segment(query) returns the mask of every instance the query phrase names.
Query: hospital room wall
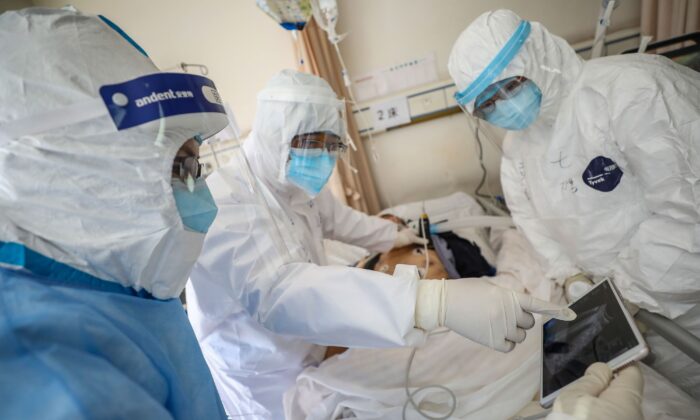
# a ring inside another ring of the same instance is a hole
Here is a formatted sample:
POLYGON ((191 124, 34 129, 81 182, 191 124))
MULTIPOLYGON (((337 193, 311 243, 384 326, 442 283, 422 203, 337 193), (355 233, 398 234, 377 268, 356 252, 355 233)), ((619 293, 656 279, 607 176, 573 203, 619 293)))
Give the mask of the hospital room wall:
POLYGON ((209 0, 203 1, 179 0, 33 0, 35 6, 60 7, 68 3, 87 13, 103 14, 118 24, 146 50, 157 66, 163 70, 172 69, 181 62, 206 64, 209 69, 209 77, 214 80, 224 100, 230 104, 242 132, 250 131, 254 117, 257 93, 275 73, 285 68, 294 68, 295 63, 293 43, 289 32, 282 29, 257 7, 254 0, 209 0))
MULTIPOLYGON (((592 39, 601 2, 597 0, 407 0, 339 0, 338 33, 349 33, 341 45, 341 50, 351 75, 355 76, 435 52, 440 80, 449 79, 447 60, 454 41, 470 22, 485 11, 501 8, 511 9, 526 19, 543 23, 551 31, 572 43, 592 39)), ((450 116, 386 132, 375 136, 371 141, 365 140, 368 152, 375 149, 380 161, 370 160, 382 206, 387 207, 403 203, 442 196, 455 191, 473 192, 481 176, 474 139, 469 132, 466 117, 457 114, 450 116)), ((641 0, 624 0, 613 15, 611 31, 639 26, 641 0)), ((499 173, 500 153, 496 147, 485 143, 484 150, 490 185, 494 193, 500 191, 499 173)))
POLYGON ((0 13, 9 10, 13 10, 31 7, 35 4, 30 0, 0 0, 0 13))

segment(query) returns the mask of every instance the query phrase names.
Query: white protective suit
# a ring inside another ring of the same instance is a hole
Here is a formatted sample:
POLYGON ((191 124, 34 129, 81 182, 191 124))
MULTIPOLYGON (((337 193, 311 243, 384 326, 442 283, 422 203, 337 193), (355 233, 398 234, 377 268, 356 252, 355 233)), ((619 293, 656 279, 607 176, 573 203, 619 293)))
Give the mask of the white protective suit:
POLYGON ((326 188, 314 199, 284 179, 291 138, 298 133, 322 131, 343 132, 340 110, 343 106, 325 81, 316 77, 284 70, 260 93, 254 130, 242 146, 261 194, 252 193, 238 159, 206 179, 219 208, 218 216, 206 237, 203 253, 194 268, 187 289, 189 316, 227 411, 233 418, 282 418, 282 394, 293 385, 298 374, 306 367, 321 362, 325 351, 324 344, 377 347, 403 346, 423 339, 424 333, 414 328, 417 281, 404 281, 381 273, 340 266, 326 266, 322 239, 330 238, 380 252, 390 250, 396 237, 397 227, 393 223, 355 211, 335 200, 326 188))
POLYGON ((4 55, 0 69, 0 98, 14 98, 0 108, 0 121, 10 137, 15 132, 31 143, 32 148, 12 141, 0 155, 0 237, 3 241, 21 243, 43 255, 101 279, 139 290, 143 289, 160 299, 178 298, 187 280, 190 268, 199 254, 204 235, 185 228, 178 213, 171 185, 172 162, 177 151, 186 140, 196 135, 206 138, 222 129, 226 122, 225 114, 193 113, 170 116, 166 122, 157 120, 117 132, 98 91, 102 85, 117 83, 159 72, 153 63, 112 29, 95 17, 76 17, 74 13, 39 8, 4 15, 0 46, 4 55), (32 63, 28 57, 43 56, 46 69, 32 63), (13 48, 20 41, 26 44, 21 50, 13 48), (46 220, 61 220, 47 225, 46 220), (93 19, 91 26, 83 22, 93 19))
POLYGON ((227 125, 224 107, 210 98, 219 98, 212 82, 202 76, 161 73, 140 48, 115 26, 102 18, 66 9, 31 8, 0 13, 0 276, 0 418, 94 418, 205 419, 225 418, 224 410, 179 298, 204 240, 204 234, 186 228, 171 186, 174 156, 184 143, 195 136, 206 139, 227 125), (143 97, 166 98, 164 92, 179 92, 183 96, 138 106, 143 97))
MULTIPOLYGON (((607 57, 586 62, 562 39, 551 34, 539 23, 533 22, 531 32, 519 52, 495 81, 514 76, 524 76, 535 82, 542 92, 541 112, 536 121, 525 130, 510 132, 504 141, 501 178, 508 205, 518 226, 547 263, 549 275, 560 280, 581 271, 599 275, 611 275, 626 299, 652 311, 675 318, 691 310, 700 302, 700 212, 700 74, 660 56, 638 54, 607 57)), ((521 20, 514 12, 501 10, 482 14, 460 35, 450 55, 449 70, 459 90, 465 89, 486 67, 507 41, 521 20)), ((679 372, 694 364, 688 359, 672 373, 658 365, 661 371, 678 379, 679 372)), ((700 384, 697 377, 686 381, 686 390, 700 384)), ((472 100, 465 108, 471 113, 474 105, 472 100)))

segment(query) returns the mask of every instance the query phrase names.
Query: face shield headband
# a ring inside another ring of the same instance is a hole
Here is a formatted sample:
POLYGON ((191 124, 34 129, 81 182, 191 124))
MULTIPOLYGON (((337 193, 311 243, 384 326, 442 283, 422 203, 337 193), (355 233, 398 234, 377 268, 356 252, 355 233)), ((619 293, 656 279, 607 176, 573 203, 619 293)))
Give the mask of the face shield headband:
MULTIPOLYGON (((258 100, 267 101, 273 101, 297 103, 310 103, 330 106, 338 110, 341 124, 340 133, 333 133, 341 139, 343 145, 347 146, 346 132, 347 122, 346 118, 345 105, 343 100, 329 96, 328 89, 312 86, 305 86, 303 90, 290 88, 272 88, 264 90, 258 94, 258 100)), ((302 135, 308 133, 298 133, 302 135)))
MULTIPOLYGON (((22 119, 0 123, 0 145, 23 136, 37 134, 109 115, 114 123, 117 132, 158 120, 160 124, 155 143, 162 143, 166 126, 165 119, 169 117, 188 114, 201 116, 201 123, 194 126, 192 137, 204 140, 217 132, 225 125, 226 115, 220 96, 212 80, 198 75, 179 73, 154 73, 121 83, 102 86, 99 90, 100 97, 75 104, 59 109, 33 115, 22 119)), ((187 127, 192 127, 191 119, 187 127)))
POLYGON ((455 93, 454 97, 458 103, 463 109, 489 86, 493 83, 519 52, 531 32, 531 25, 528 21, 522 20, 513 34, 504 46, 494 58, 472 83, 462 90, 455 93))

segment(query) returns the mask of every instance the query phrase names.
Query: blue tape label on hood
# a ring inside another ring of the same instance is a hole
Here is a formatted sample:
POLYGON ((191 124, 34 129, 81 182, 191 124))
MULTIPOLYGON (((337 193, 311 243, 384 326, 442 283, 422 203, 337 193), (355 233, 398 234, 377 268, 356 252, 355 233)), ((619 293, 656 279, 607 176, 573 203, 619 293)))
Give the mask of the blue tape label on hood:
POLYGON ((609 192, 615 189, 620 182, 623 175, 623 171, 619 167, 617 163, 611 159, 603 156, 598 156, 592 160, 582 174, 582 178, 585 184, 592 188, 602 192, 609 192))
POLYGON ((102 86, 99 92, 118 130, 122 130, 163 118, 177 115, 197 113, 225 113, 222 101, 214 84, 210 79, 196 75, 180 73, 156 73, 118 84, 102 86))

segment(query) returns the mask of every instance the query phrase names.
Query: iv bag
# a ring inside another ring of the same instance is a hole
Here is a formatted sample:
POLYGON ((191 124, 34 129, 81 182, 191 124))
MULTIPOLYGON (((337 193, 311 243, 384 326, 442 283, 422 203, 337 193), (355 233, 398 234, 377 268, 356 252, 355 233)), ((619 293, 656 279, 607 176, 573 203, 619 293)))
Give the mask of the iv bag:
POLYGON ((312 15, 312 9, 311 0, 256 0, 257 6, 286 30, 303 30, 312 15))

